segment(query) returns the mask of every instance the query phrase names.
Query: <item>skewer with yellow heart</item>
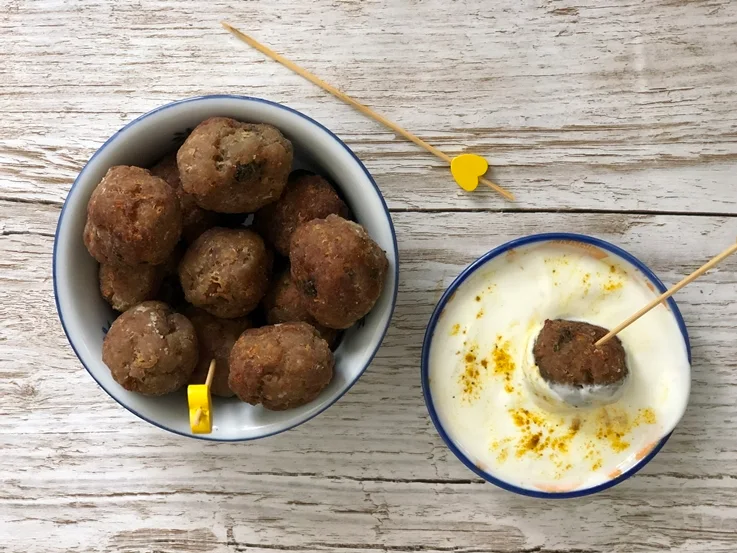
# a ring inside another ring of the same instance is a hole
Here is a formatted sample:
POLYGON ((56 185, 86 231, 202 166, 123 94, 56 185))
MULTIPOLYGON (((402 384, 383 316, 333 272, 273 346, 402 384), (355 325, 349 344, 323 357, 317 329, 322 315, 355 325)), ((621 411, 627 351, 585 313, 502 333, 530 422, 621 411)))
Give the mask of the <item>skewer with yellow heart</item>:
POLYGON ((481 156, 474 154, 462 154, 452 158, 402 127, 372 110, 274 51, 226 23, 222 22, 222 26, 236 37, 275 61, 279 63, 353 107, 362 113, 372 118, 441 159, 450 165, 451 173, 458 185, 466 191, 474 191, 480 182, 488 186, 510 201, 514 201, 514 195, 500 186, 483 177, 488 170, 488 162, 481 156))
POLYGON ((198 434, 208 434, 212 432, 212 419, 213 421, 211 394, 211 386, 216 368, 216 363, 214 358, 210 363, 206 380, 204 384, 199 384, 189 385, 187 391, 190 427, 193 433, 198 434))

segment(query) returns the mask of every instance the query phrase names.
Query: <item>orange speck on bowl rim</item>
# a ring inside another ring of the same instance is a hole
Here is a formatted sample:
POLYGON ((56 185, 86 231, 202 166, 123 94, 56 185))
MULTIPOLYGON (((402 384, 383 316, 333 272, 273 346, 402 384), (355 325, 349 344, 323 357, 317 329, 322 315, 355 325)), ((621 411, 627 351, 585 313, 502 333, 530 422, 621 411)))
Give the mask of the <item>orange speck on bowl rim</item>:
POLYGON ((637 461, 639 461, 646 457, 657 445, 659 441, 655 441, 640 449, 637 453, 635 457, 637 461))
POLYGON ((537 488, 545 492, 552 493, 563 493, 571 491, 575 489, 580 485, 579 483, 571 484, 554 484, 540 483, 533 485, 537 488))

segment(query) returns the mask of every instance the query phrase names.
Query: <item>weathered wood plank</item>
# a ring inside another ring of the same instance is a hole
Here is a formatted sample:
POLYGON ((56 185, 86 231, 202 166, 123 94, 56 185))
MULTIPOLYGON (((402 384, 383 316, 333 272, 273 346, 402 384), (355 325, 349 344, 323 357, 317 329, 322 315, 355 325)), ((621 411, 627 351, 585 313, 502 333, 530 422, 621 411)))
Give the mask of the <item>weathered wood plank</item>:
POLYGON ((393 208, 528 208, 687 211, 734 214, 737 208, 734 178, 737 173, 737 4, 728 0, 634 3, 602 6, 598 1, 522 3, 506 0, 484 9, 473 3, 454 3, 452 18, 443 0, 419 2, 249 2, 234 10, 230 2, 212 1, 204 11, 199 2, 155 0, 144 4, 90 0, 71 4, 42 1, 9 3, 1 22, 0 51, 2 82, 0 86, 0 197, 61 202, 78 170, 100 144, 118 128, 141 113, 174 99, 209 93, 240 93, 267 97, 300 109, 326 124, 350 144, 374 174, 393 208), (511 206, 490 193, 462 194, 438 161, 223 33, 217 22, 225 16, 287 55, 450 153, 473 150, 487 156, 494 166, 494 178, 517 193, 520 202, 511 206))
MULTIPOLYGON (((165 492, 135 477, 126 477, 115 492, 99 492, 111 482, 102 475, 94 479, 78 479, 63 497, 50 497, 42 490, 27 486, 0 500, 5 512, 23 521, 10 527, 23 529, 19 542, 35 552, 32 534, 58 534, 55 546, 68 551, 86 551, 93 542, 97 551, 195 551, 224 550, 227 544, 234 550, 377 551, 542 552, 596 551, 698 551, 700 547, 723 553, 734 551, 735 483, 644 479, 637 488, 623 488, 602 498, 577 500, 553 505, 496 493, 483 485, 334 482, 323 479, 234 476, 227 480, 196 476, 185 470, 175 469, 165 492)), ((59 471, 58 478, 73 478, 73 473, 59 471)))
POLYGON ((207 551, 463 552, 586 553, 733 551, 737 550, 737 434, 736 260, 730 261, 682 291, 677 297, 691 333, 694 361, 692 400, 685 417, 665 449, 636 477, 596 497, 550 505, 499 491, 469 473, 442 444, 426 414, 419 383, 419 355, 426 322, 441 292, 467 263, 497 244, 525 233, 565 230, 593 234, 618 243, 648 263, 666 283, 673 283, 735 238, 737 226, 737 3, 728 0, 623 2, 549 0, 480 2, 431 0, 210 1, 0 0, 0 523, 1 549, 10 553, 111 551, 152 552, 207 551), (402 266, 399 300, 393 326, 371 368, 340 402, 312 422, 290 432, 251 444, 211 444, 173 436, 137 420, 103 393, 75 359, 56 318, 51 281, 51 253, 58 210, 78 170, 108 136, 141 113, 178 98, 215 93, 249 94, 283 102, 323 122, 350 145, 373 173, 395 215, 402 266), (495 179, 519 195, 515 205, 505 203, 488 191, 460 194, 441 163, 231 38, 218 27, 223 17, 448 152, 474 151, 489 157, 495 179))
POLYGON ((399 302, 392 330, 372 367, 340 402, 309 424, 282 435, 249 444, 217 445, 172 436, 135 419, 101 392, 78 364, 66 342, 55 314, 49 274, 52 238, 58 207, 0 201, 0 212, 6 215, 0 228, 0 405, 0 446, 7 463, 0 472, 0 533, 17 536, 11 551, 84 551, 94 542, 103 551, 255 550, 336 551, 696 551, 707 546, 717 552, 733 551, 737 544, 737 507, 734 502, 737 479, 734 394, 737 387, 734 336, 737 320, 735 262, 730 261, 680 293, 678 299, 691 330, 694 353, 694 387, 689 411, 669 444, 641 474, 599 497, 550 505, 514 496, 486 485, 465 470, 445 448, 428 420, 419 388, 419 354, 424 326, 440 293, 465 264, 502 241, 530 232, 567 229, 594 234, 618 243, 648 262, 666 282, 673 282, 737 234, 737 218, 598 214, 449 214, 397 213, 395 218, 401 245, 402 273, 399 302), (54 542, 35 540, 38 535, 55 536, 54 542), (468 228, 483 228, 485 232, 467 236, 468 228))

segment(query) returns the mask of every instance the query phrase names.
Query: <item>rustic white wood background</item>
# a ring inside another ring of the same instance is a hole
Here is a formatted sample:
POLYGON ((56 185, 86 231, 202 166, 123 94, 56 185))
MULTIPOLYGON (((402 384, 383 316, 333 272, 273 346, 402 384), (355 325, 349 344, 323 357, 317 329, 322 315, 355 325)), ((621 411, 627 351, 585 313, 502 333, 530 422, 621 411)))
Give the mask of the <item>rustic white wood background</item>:
POLYGON ((678 294, 693 343, 693 393, 687 415, 664 450, 639 475, 596 497, 545 503, 513 495, 481 482, 449 453, 431 425, 420 393, 419 356, 424 327, 441 292, 465 265, 500 242, 528 233, 565 230, 593 234, 628 248, 671 284, 737 237, 737 3, 733 0, 227 0, 0 0, 0 550, 16 553, 81 552, 447 552, 602 553, 643 551, 737 552, 737 262, 730 261, 678 294), (320 417, 293 431, 251 444, 210 444, 173 436, 141 422, 110 399, 83 370, 65 339, 55 312, 51 276, 52 241, 61 205, 79 169, 106 138, 139 114, 172 100, 208 93, 244 93, 283 102, 325 123, 354 149, 382 187, 397 227, 401 258, 400 296, 391 331, 371 368, 344 398, 320 417), (494 179, 516 193, 520 201, 510 205, 488 191, 462 194, 440 162, 222 32, 218 20, 230 21, 451 154, 467 150, 483 154, 492 162, 494 179))

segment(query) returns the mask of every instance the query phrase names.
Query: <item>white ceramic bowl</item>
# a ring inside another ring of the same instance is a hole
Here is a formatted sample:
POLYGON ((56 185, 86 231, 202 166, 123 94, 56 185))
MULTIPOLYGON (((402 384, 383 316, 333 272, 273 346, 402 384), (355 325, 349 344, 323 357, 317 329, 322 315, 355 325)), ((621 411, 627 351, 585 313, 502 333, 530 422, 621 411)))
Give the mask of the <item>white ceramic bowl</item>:
POLYGON ((183 435, 220 441, 238 441, 260 438, 290 429, 317 415, 335 402, 355 383, 371 362, 388 328, 396 300, 398 273, 398 257, 395 233, 389 212, 380 191, 367 170, 356 156, 340 139, 319 123, 292 109, 266 100, 235 96, 208 96, 180 101, 156 109, 138 118, 113 135, 92 157, 76 179, 67 197, 58 222, 53 255, 53 275, 57 309, 71 346, 89 373, 109 395, 137 416, 164 429, 183 435), (292 141, 295 153, 295 168, 311 168, 333 180, 358 220, 386 253, 389 261, 389 269, 384 290, 374 308, 364 321, 346 332, 335 354, 336 368, 333 380, 317 399, 305 406, 282 412, 273 412, 232 399, 214 398, 214 431, 208 435, 193 435, 189 426, 185 390, 159 398, 151 398, 127 391, 115 382, 101 358, 103 338, 115 314, 99 293, 97 263, 86 250, 82 237, 89 197, 108 169, 116 164, 148 166, 178 146, 189 131, 202 121, 213 116, 228 116, 242 121, 273 124, 292 141))
MULTIPOLYGON (((658 441, 646 455, 639 457, 628 467, 621 470, 620 474, 600 484, 589 487, 576 488, 568 491, 546 491, 524 487, 518 484, 503 479, 491 469, 483 469, 463 447, 457 443, 446 429, 443 419, 437 410, 432 387, 430 383, 433 373, 433 368, 430 360, 433 340, 440 316, 449 302, 471 277, 498 258, 511 250, 515 250, 550 241, 562 241, 578 243, 601 250, 609 257, 628 269, 631 273, 649 282, 657 293, 666 292, 666 287, 646 265, 624 250, 601 239, 583 235, 567 233, 552 233, 527 236, 506 243, 488 252, 470 265, 454 280, 439 301, 429 321, 424 340, 421 363, 421 379, 425 401, 431 418, 438 432, 450 450, 472 471, 485 480, 502 488, 519 494, 539 498, 570 498, 584 496, 605 490, 623 481, 633 475, 648 463, 666 443, 672 432, 669 432, 658 441)), ((689 363, 691 359, 690 345, 687 330, 682 316, 674 299, 669 297, 667 304, 671 315, 680 331, 689 363)), ((686 407, 685 401, 677 418, 683 417, 686 407)), ((685 390, 687 398, 691 385, 685 390)))

